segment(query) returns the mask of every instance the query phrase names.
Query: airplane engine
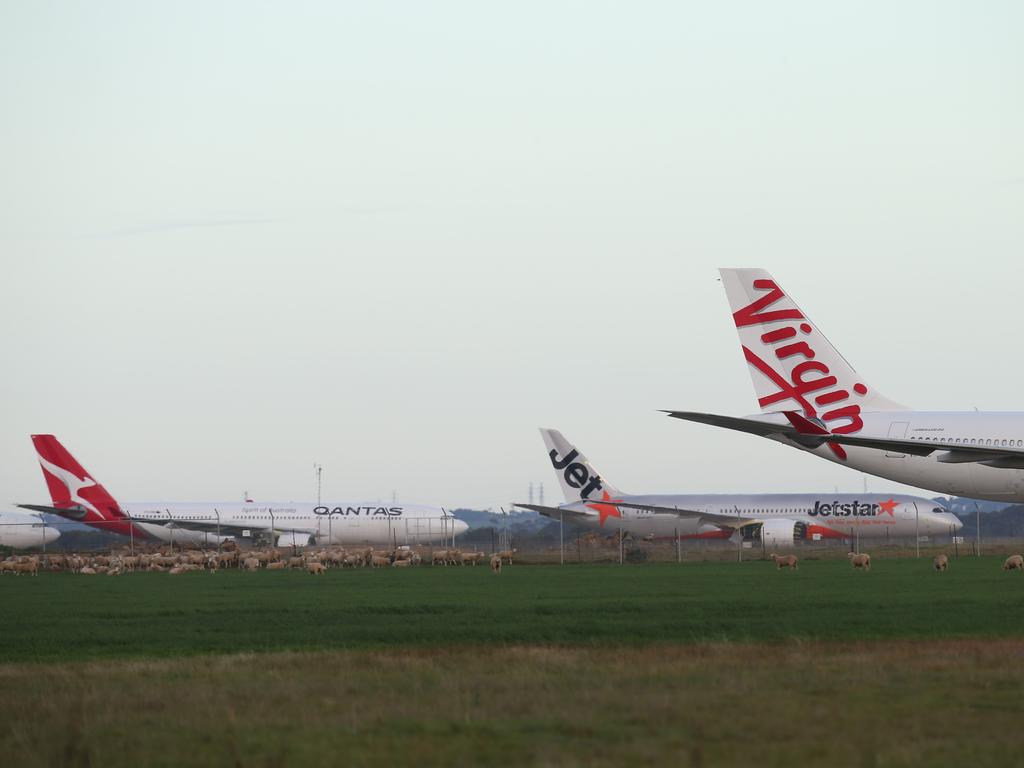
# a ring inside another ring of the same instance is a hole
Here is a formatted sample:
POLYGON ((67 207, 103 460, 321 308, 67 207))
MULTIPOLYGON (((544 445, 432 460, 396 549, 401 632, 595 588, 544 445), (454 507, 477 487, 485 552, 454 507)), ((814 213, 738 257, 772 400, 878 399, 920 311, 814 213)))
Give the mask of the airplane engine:
POLYGON ((276 547, 305 547, 314 543, 314 539, 312 535, 308 533, 289 531, 281 534, 278 539, 276 547))
POLYGON ((766 547, 793 547, 796 540, 801 538, 801 531, 802 527, 800 523, 791 519, 771 519, 764 522, 761 529, 761 537, 766 547))

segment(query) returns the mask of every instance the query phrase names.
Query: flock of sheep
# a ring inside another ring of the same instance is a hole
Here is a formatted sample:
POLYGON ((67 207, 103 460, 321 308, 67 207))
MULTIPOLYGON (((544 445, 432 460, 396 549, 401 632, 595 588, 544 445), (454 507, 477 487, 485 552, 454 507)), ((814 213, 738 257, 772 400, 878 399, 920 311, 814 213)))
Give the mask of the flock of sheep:
MULTIPOLYGON (((215 552, 192 550, 178 553, 163 551, 149 553, 100 555, 60 554, 47 555, 44 562, 39 555, 12 556, 0 562, 0 573, 37 575, 39 570, 62 571, 85 575, 105 574, 113 576, 135 571, 159 571, 174 575, 195 571, 213 571, 232 568, 253 572, 261 570, 304 570, 313 575, 323 574, 328 568, 387 567, 412 567, 428 562, 433 565, 452 566, 478 565, 488 557, 484 552, 466 552, 456 549, 418 550, 408 547, 398 547, 388 550, 377 550, 371 547, 354 550, 338 548, 313 550, 287 555, 275 548, 255 549, 243 552, 237 546, 215 552)), ((493 572, 499 575, 503 563, 511 564, 516 549, 492 554, 489 561, 493 572)))
MULTIPOLYGON (((870 554, 849 552, 847 556, 854 569, 870 570, 871 564, 870 554)), ((798 560, 796 556, 791 554, 787 555, 772 554, 771 558, 776 564, 779 570, 786 568, 796 570, 798 566, 798 560)), ((1002 570, 1024 570, 1024 556, 1018 554, 1009 557, 1003 562, 1002 570)), ((946 554, 939 554, 933 558, 933 568, 937 571, 947 571, 949 561, 946 554)))
MULTIPOLYGON (((328 568, 387 567, 412 567, 428 562, 432 565, 451 566, 476 565, 485 561, 487 555, 482 552, 466 552, 456 549, 418 550, 408 547, 399 547, 389 550, 376 550, 371 547, 353 550, 339 548, 313 550, 298 554, 286 555, 275 548, 244 551, 234 548, 215 552, 192 550, 179 553, 160 551, 151 553, 84 556, 77 554, 54 554, 46 556, 45 562, 37 555, 12 556, 0 562, 0 574, 37 575, 40 570, 63 571, 85 575, 120 575, 127 572, 144 571, 164 571, 172 575, 195 571, 234 568, 252 572, 262 570, 304 570, 313 575, 322 575, 328 568)), ((491 570, 498 576, 504 563, 511 565, 516 549, 495 553, 488 558, 491 570)), ((853 569, 871 570, 870 554, 849 552, 848 557, 853 569)), ((783 555, 771 554, 778 569, 798 569, 798 558, 792 554, 783 555)), ((1018 554, 1007 557, 1002 566, 1002 570, 1024 570, 1024 556, 1018 554)), ((939 554, 932 560, 935 571, 946 571, 950 562, 946 554, 939 554)))

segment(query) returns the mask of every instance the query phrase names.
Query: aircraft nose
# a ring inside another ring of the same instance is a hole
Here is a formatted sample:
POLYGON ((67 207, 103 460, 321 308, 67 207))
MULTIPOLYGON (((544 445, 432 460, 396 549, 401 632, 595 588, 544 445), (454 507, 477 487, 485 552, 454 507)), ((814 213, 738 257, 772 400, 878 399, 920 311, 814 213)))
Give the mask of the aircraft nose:
POLYGON ((43 541, 47 544, 54 542, 60 537, 60 532, 55 528, 47 526, 43 531, 43 541))
POLYGON ((465 521, 459 520, 453 520, 453 531, 454 535, 458 535, 468 531, 469 527, 465 521))
POLYGON ((954 531, 958 531, 963 528, 963 522, 958 518, 955 515, 949 514, 952 519, 951 525, 954 531))

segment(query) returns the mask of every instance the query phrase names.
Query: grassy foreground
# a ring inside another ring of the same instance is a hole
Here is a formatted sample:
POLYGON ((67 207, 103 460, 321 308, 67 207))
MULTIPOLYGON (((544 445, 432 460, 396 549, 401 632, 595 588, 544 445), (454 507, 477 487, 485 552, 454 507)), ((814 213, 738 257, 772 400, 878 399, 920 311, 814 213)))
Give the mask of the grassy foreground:
POLYGON ((654 643, 777 642, 786 640, 849 641, 900 638, 1020 637, 1024 631, 1024 579, 1020 572, 1001 572, 999 558, 959 558, 946 573, 934 573, 926 560, 876 560, 870 573, 853 571, 845 561, 806 561, 798 572, 777 571, 771 562, 675 564, 635 566, 511 566, 496 578, 485 567, 334 570, 319 578, 302 572, 134 574, 119 577, 46 574, 35 577, 0 576, 0 662, 40 661, 297 650, 540 644, 599 646, 654 643))
POLYGON ((778 572, 770 562, 638 565, 512 566, 497 578, 483 567, 332 571, 323 577, 281 572, 166 575, 0 577, 0 764, 33 766, 224 765, 246 766, 421 765, 644 765, 667 760, 676 765, 898 765, 971 763, 972 768, 1001 765, 1024 748, 1024 575, 1000 571, 1001 557, 953 560, 948 573, 932 573, 929 559, 877 559, 870 573, 854 572, 844 560, 805 561, 798 572, 778 572))
POLYGON ((977 767, 1015 765, 1023 747, 1024 644, 1017 640, 941 641, 746 644, 589 648, 519 647, 258 654, 53 664, 0 665, 0 749, 4 764, 24 766, 138 766, 530 765, 845 766, 966 765, 977 767))

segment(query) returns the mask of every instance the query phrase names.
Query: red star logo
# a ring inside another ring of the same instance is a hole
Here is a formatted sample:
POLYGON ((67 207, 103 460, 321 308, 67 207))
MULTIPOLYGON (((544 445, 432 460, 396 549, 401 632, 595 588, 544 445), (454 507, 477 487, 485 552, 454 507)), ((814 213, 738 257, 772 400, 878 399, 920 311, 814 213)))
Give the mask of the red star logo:
MULTIPOLYGON (((603 527, 608 517, 617 517, 621 519, 621 511, 612 503, 595 503, 585 505, 598 512, 600 516, 600 526, 603 527)), ((615 500, 611 498, 607 491, 602 491, 602 502, 608 502, 621 501, 621 499, 615 500)))
POLYGON ((886 513, 893 517, 894 517, 894 509, 900 504, 890 497, 890 500, 879 503, 880 513, 886 513))

